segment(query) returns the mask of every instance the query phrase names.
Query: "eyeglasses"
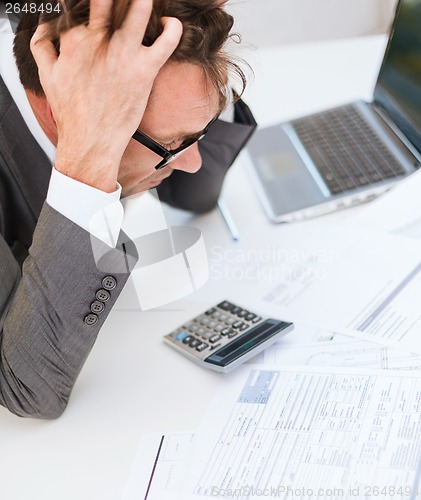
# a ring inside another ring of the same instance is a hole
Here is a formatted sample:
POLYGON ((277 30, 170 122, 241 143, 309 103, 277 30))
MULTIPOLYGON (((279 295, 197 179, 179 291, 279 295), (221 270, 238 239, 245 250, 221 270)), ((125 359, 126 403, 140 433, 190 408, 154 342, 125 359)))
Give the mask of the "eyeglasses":
POLYGON ((195 143, 203 138, 208 131, 209 127, 216 121, 219 115, 216 115, 202 131, 195 135, 188 138, 177 148, 173 150, 168 150, 151 138, 139 130, 136 130, 132 137, 137 141, 155 153, 163 158, 155 167, 155 171, 161 169, 176 159, 181 153, 185 151, 195 143))

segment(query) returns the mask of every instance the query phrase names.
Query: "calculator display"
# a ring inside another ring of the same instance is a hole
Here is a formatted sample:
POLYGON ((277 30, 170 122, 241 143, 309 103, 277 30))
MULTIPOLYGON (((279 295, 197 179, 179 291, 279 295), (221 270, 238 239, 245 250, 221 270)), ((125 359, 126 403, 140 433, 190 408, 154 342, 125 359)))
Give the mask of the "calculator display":
MULTIPOLYGON (((216 352, 204 360, 205 362, 221 366, 225 366, 227 365, 279 332, 280 330, 278 321, 268 320, 258 326, 246 334, 238 338, 216 352)), ((284 325, 289 326, 289 323, 284 325)))
POLYGON ((224 300, 183 324, 164 337, 165 342, 190 359, 210 369, 220 372, 227 372, 256 355, 293 329, 292 323, 270 318, 264 318, 258 314, 228 301, 224 300))

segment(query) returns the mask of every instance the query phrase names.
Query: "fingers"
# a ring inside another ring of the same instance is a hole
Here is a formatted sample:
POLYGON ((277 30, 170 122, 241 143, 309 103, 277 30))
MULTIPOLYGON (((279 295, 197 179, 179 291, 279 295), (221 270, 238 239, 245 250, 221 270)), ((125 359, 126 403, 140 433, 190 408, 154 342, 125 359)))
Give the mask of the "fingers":
POLYGON ((126 17, 122 24, 121 28, 132 42, 135 47, 141 45, 152 11, 152 0, 132 0, 126 17))
MULTIPOLYGON (((182 35, 182 24, 178 19, 170 17, 162 17, 163 32, 147 50, 151 64, 158 69, 168 60, 176 48, 182 35)), ((124 33, 126 42, 132 47, 140 48, 152 9, 152 0, 133 0, 121 29, 124 33)), ((54 45, 48 37, 48 27, 45 23, 39 25, 31 40, 31 50, 40 72, 45 74, 51 71, 58 58, 54 45)), ((103 29, 109 21, 113 0, 91 0, 89 27, 103 29)))
POLYGON ((182 24, 177 18, 169 17, 163 17, 161 19, 163 26, 163 31, 159 37, 155 41, 149 50, 153 50, 156 59, 162 64, 164 64, 175 50, 181 38, 183 29, 182 24))
MULTIPOLYGON (((141 46, 150 18, 153 4, 153 0, 133 0, 121 28, 122 31, 125 35, 126 39, 130 41, 134 48, 141 46)), ((164 59, 164 63, 174 51, 179 43, 182 33, 182 24, 178 19, 170 17, 162 17, 163 31, 153 44, 151 48, 158 59, 164 59)))
POLYGON ((96 29, 104 29, 108 24, 111 16, 112 4, 112 0, 90 0, 89 28, 96 29))
POLYGON ((34 58, 38 67, 41 72, 49 72, 56 61, 58 57, 54 46, 51 40, 47 38, 48 32, 48 27, 46 23, 39 25, 34 34, 31 40, 30 47, 34 58))
MULTIPOLYGON (((153 0, 131 0, 126 16, 118 32, 123 35, 125 42, 130 50, 135 50, 142 46, 142 42, 149 22, 153 7, 153 0)), ((161 21, 163 25, 163 31, 150 48, 157 60, 164 62, 167 60, 176 48, 180 40, 182 33, 182 24, 177 18, 163 17, 161 21)), ((113 0, 91 0, 90 5, 90 11, 89 28, 93 28, 102 29, 109 24, 112 14, 112 6, 113 0)))

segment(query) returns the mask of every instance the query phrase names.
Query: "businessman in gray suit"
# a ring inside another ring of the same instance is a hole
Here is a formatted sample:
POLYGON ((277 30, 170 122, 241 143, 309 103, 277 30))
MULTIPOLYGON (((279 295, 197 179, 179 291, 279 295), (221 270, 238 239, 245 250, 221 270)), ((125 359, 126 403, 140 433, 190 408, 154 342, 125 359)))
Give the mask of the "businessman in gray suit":
POLYGON ((136 261, 136 251, 120 234, 121 216, 118 199, 157 186, 161 199, 176 206, 199 212, 208 210, 215 205, 225 173, 254 129, 255 123, 247 107, 240 101, 236 103, 233 124, 215 119, 225 107, 228 96, 228 69, 233 68, 244 82, 244 75, 222 49, 233 23, 220 0, 154 0, 115 0, 68 0, 65 11, 45 17, 39 25, 37 14, 23 17, 13 45, 22 86, 17 81, 7 36, 0 37, 0 280, 0 403, 17 415, 54 419, 64 410, 76 379, 105 319, 122 289, 136 261), (90 222, 92 216, 108 213, 104 220, 96 218, 94 228, 90 222), (198 148, 197 140, 205 131, 207 135, 198 148))

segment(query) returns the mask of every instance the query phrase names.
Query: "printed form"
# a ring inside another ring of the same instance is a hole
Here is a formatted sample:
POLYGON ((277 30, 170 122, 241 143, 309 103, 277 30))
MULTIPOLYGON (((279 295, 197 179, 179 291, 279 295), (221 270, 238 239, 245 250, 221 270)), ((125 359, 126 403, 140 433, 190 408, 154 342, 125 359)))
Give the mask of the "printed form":
MULTIPOLYGON (((233 457, 244 462, 241 467, 249 467, 253 461, 261 462, 262 468, 271 467, 275 474, 281 469, 284 483, 276 483, 276 478, 266 478, 265 489, 262 485, 263 478, 256 483, 233 487, 233 482, 226 483, 209 473, 213 481, 218 481, 210 495, 242 498, 251 498, 265 492, 276 498, 301 497, 304 488, 308 497, 314 492, 313 498, 361 498, 373 496, 407 498, 421 491, 421 458, 417 472, 415 464, 420 453, 419 438, 419 378, 400 384, 404 379, 396 382, 396 374, 390 381, 384 380, 373 395, 367 393, 377 385, 375 379, 353 372, 351 379, 342 372, 332 377, 332 372, 317 374, 307 371, 291 384, 291 372, 268 370, 260 367, 256 385, 248 379, 235 405, 235 397, 229 402, 221 424, 224 446, 221 452, 219 436, 213 436, 218 461, 223 456, 226 468, 231 468, 233 457), (308 481, 299 487, 294 485, 295 472, 286 466, 295 452, 295 468, 309 480, 322 471, 332 477, 324 487, 310 488, 308 481), (278 396, 270 409, 268 397, 274 392, 259 384, 259 378, 269 384, 274 380, 275 375, 290 380, 282 390, 289 391, 290 402, 278 396), (399 469, 393 482, 380 483, 394 467, 399 469), (240 437, 238 430, 246 423, 255 435, 240 437), (310 402, 305 405, 302 392, 311 393, 319 385, 310 402), (370 475, 378 460, 379 473, 370 475), (342 483, 354 474, 354 483, 342 483), (310 411, 310 421, 303 418, 310 411), (364 472, 363 463, 371 467, 364 472), (256 454, 258 449, 263 450, 261 456, 256 454), (407 481, 398 486, 396 481, 407 481), (296 451, 290 448, 300 444, 296 451), (365 417, 371 420, 363 424, 365 417), (410 481, 418 481, 415 487, 410 481), (228 441, 226 434, 232 432, 228 441), (351 468, 351 458, 355 463, 351 468), (262 379, 261 371, 266 372, 262 379)), ((173 500, 186 498, 182 495, 183 475, 191 476, 188 459, 194 436, 192 432, 147 433, 142 438, 130 475, 123 500, 173 500)), ((211 435, 214 427, 213 411, 219 411, 214 405, 206 421, 211 435)), ((297 358, 291 352, 294 348, 286 348, 285 365, 297 358)), ((338 342, 325 348, 342 348, 349 344, 338 342)), ((367 366, 373 364, 369 355, 367 366)), ((305 352, 310 352, 310 346, 306 346, 305 352)), ((208 453, 212 457, 212 445, 208 453)), ((320 356, 317 361, 324 362, 320 356)))
POLYGON ((246 499, 272 497, 288 499, 341 498, 368 498, 381 495, 385 498, 403 498, 412 495, 421 447, 421 376, 415 372, 402 376, 396 372, 329 370, 287 368, 280 370, 255 367, 247 373, 243 371, 230 381, 213 404, 193 442, 194 451, 185 470, 188 486, 180 497, 184 500, 208 497, 217 498, 237 497, 246 499))

